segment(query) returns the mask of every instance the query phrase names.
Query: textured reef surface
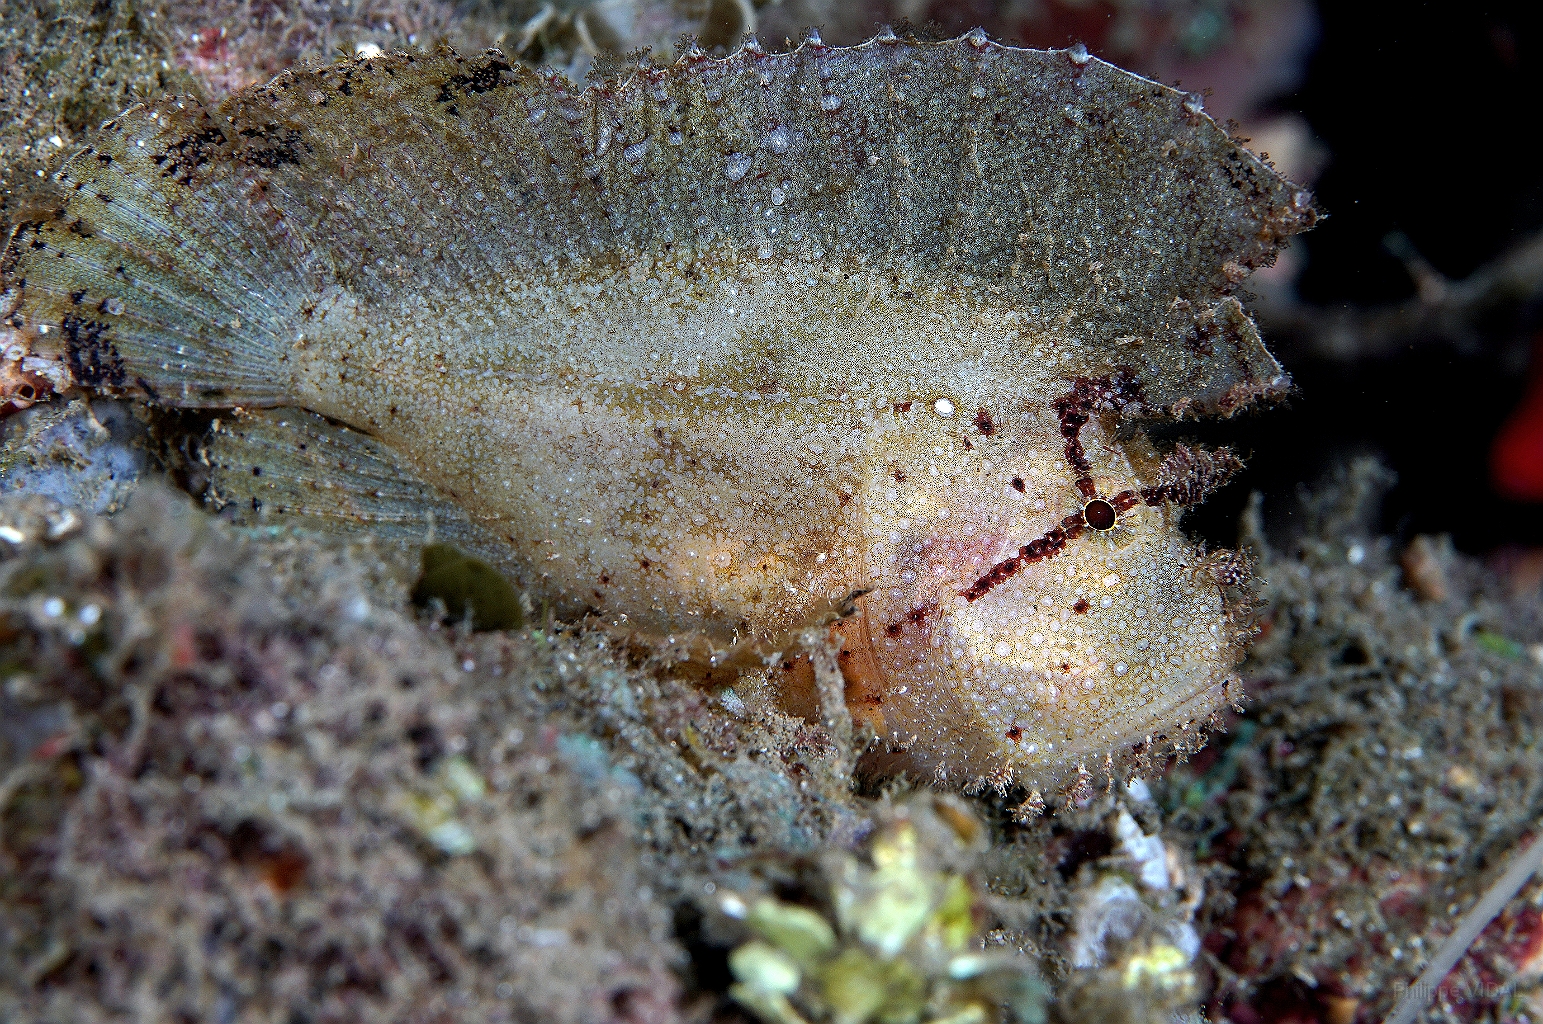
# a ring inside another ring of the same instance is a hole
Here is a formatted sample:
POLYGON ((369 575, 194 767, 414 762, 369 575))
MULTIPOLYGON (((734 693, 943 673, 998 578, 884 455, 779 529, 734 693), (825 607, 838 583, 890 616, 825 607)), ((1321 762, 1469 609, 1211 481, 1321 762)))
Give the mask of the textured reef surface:
MULTIPOLYGON (((734 1000, 765 1007, 767 985, 807 1010, 844 985, 881 1004, 967 1003, 993 991, 1027 1019, 1158 1021, 1206 1002, 1212 1020, 1378 1019, 1531 827, 1542 615, 1476 564, 1426 539, 1402 553, 1362 525, 1384 477, 1366 465, 1319 493, 1297 537, 1245 537, 1260 556, 1262 641, 1240 671, 1252 702, 1204 752, 1149 783, 1091 776, 1086 794, 1031 822, 1015 821, 1013 797, 934 805, 900 788, 853 789, 858 744, 834 661, 816 661, 822 721, 758 711, 642 663, 605 630, 513 629, 478 633, 413 611, 401 558, 389 545, 223 525, 158 485, 83 475, 127 506, 110 517, 15 488, 0 498, 0 621, 5 654, 0 741, 1 1012, 14 1019, 125 1020, 155 1017, 345 1020, 732 1020, 734 1000), (1019 961, 1020 987, 938 987, 959 944, 1019 961), (895 821, 952 823, 897 861, 895 821), (901 961, 886 960, 869 938, 899 933, 901 961)), ((1487 1020, 1528 1004, 1543 940, 1533 887, 1483 934, 1440 997, 1445 1021, 1487 1020)), ((32 480, 43 441, 65 437, 114 441, 60 421, 46 405, 7 423, 6 480, 32 480)))
MULTIPOLYGON (((1185 419, 1275 396, 1286 382, 1236 302, 1238 285, 1311 210, 1184 95, 1069 52, 884 38, 862 47, 626 63, 604 53, 692 28, 718 53, 759 15, 749 3, 517 5, 25 3, 0 11, 2 214, 26 244, 12 255, 0 447, 0 1019, 35 1021, 769 1021, 1379 1021, 1536 826, 1543 625, 1536 592, 1427 537, 1395 542, 1370 525, 1387 474, 1368 462, 1349 466, 1268 532, 1250 512, 1235 556, 1204 552, 1179 517, 1237 469, 1233 453, 1194 445, 1185 419), (1158 711, 1169 739, 1105 762, 1137 711, 1125 703, 1078 748, 1057 717, 1130 700, 1162 670, 1198 702, 1158 711), (438 36, 598 76, 591 94, 509 60, 411 53, 288 74, 289 88, 225 96, 307 58, 429 44, 438 36), (904 709, 893 663, 853 665, 851 651, 911 652, 969 700, 1038 672, 1024 694, 904 709), (561 487, 508 496, 485 427, 533 437, 561 487), (490 196, 514 174, 558 239, 598 239, 625 260, 520 235, 490 196), (583 523, 577 481, 603 492, 614 520, 583 523), (391 427, 391 387, 417 396, 413 425, 391 427), (839 320, 849 337, 811 363, 810 340, 839 320), (669 343, 643 346, 621 327, 638 316, 669 343), (526 278, 505 278, 490 251, 526 258, 526 278), (911 744, 940 722, 975 739, 911 744), (1014 376, 1005 338, 1035 354, 1014 376), (460 343, 425 351, 420 324, 460 343), (587 331, 611 339, 599 356, 574 341, 587 331), (1018 75, 1056 103, 1011 93, 1018 75), (994 223, 1004 202, 1030 219, 994 223)), ((1537 1019, 1543 938, 1536 882, 1486 928, 1430 1003, 1440 1021, 1537 1019)))

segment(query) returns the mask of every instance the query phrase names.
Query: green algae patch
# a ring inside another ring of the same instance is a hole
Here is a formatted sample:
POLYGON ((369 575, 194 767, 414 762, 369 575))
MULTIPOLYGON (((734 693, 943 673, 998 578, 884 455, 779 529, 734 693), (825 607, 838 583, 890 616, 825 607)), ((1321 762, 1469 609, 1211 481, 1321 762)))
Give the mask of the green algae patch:
POLYGON ((1481 650, 1512 660, 1524 660, 1528 653, 1525 645, 1498 633, 1486 630, 1478 630, 1473 633, 1473 641, 1481 650))
POLYGON ((453 620, 469 619, 475 631, 518 629, 524 622, 517 592, 500 572, 478 558, 465 554, 451 544, 436 543, 425 546, 422 553, 421 573, 412 593, 413 604, 426 608, 435 598, 443 602, 453 620))

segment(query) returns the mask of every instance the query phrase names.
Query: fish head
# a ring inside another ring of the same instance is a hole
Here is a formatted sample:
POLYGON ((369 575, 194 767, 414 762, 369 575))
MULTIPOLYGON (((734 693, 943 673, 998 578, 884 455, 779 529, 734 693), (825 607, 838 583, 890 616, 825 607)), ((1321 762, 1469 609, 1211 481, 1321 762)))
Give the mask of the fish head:
MULTIPOLYGON (((1138 747, 1155 751, 1192 742, 1204 721, 1226 703, 1230 674, 1242 652, 1248 617, 1231 563, 1204 552, 1177 527, 1178 508, 1126 499, 1162 476, 1163 462, 1140 435, 1122 440, 1094 423, 1086 433, 1108 472, 1094 474, 1089 498, 1066 468, 1041 455, 1055 448, 1036 435, 992 461, 965 451, 950 469, 946 488, 925 468, 913 501, 893 503, 905 513, 888 517, 883 549, 874 556, 875 583, 850 616, 832 628, 841 637, 849 707, 880 737, 885 767, 941 780, 1015 780, 1031 786, 1055 787, 1081 764, 1138 747), (1117 511, 1105 529, 1089 526, 1099 502, 1117 511)), ((1025 434, 1041 435, 1048 428, 1031 420, 1025 434)))

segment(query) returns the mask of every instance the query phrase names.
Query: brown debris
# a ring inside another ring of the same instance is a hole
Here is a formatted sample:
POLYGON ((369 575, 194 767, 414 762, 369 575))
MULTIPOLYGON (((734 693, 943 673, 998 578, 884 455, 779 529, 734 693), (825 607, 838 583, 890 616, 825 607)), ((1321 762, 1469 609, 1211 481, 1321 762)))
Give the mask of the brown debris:
POLYGON ((1423 534, 1415 537, 1403 551, 1400 561, 1404 574, 1404 584, 1422 600, 1433 602, 1445 602, 1452 592, 1447 571, 1447 564, 1453 556, 1450 538, 1438 538, 1423 534))

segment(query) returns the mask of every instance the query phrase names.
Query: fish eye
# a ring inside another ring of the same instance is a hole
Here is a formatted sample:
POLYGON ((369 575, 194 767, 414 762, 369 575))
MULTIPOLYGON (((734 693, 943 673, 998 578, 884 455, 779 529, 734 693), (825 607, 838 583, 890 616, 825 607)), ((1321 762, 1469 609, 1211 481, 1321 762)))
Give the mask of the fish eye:
POLYGON ((1089 527, 1096 531, 1107 532, 1115 527, 1117 520, 1117 514, 1113 505, 1108 501, 1102 498, 1094 498, 1084 506, 1083 513, 1085 521, 1089 527))

